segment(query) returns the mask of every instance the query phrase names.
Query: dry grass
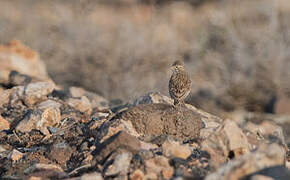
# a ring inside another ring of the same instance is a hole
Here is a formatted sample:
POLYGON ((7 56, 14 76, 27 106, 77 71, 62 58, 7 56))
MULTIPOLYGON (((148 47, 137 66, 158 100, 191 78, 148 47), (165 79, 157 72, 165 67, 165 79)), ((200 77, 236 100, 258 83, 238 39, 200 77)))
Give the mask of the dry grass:
MULTIPOLYGON (((290 92, 290 53, 289 49, 290 37, 289 23, 290 9, 287 0, 268 0, 260 1, 248 0, 240 1, 236 0, 216 1, 205 3, 197 7, 181 2, 166 3, 160 6, 153 6, 149 4, 135 4, 127 3, 120 5, 98 3, 92 0, 78 1, 53 0, 49 1, 25 0, 12 1, 8 0, 1 0, 0 5, 0 42, 5 43, 12 39, 19 39, 38 51, 47 65, 49 73, 57 83, 65 85, 78 85, 99 93, 110 99, 118 98, 126 100, 139 96, 149 91, 160 91, 167 95, 167 85, 170 74, 168 67, 178 57, 184 58, 187 68, 190 72, 193 80, 193 97, 201 89, 205 89, 211 93, 213 98, 208 99, 218 105, 217 99, 229 98, 234 108, 258 101, 257 106, 264 106, 263 101, 268 102, 274 94, 290 92)), ((205 107, 208 102, 197 101, 191 101, 205 107)), ((249 110, 260 110, 255 108, 249 110)))

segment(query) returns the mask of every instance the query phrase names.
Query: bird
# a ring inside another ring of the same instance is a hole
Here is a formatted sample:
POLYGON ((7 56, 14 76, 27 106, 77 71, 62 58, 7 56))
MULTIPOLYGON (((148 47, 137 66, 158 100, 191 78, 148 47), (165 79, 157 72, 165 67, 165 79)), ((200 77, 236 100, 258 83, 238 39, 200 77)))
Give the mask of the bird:
POLYGON ((169 92, 170 96, 174 101, 174 106, 184 105, 184 99, 189 95, 191 88, 191 84, 192 82, 189 75, 186 71, 184 65, 184 64, 181 60, 177 60, 171 65, 172 74, 169 81, 169 92))

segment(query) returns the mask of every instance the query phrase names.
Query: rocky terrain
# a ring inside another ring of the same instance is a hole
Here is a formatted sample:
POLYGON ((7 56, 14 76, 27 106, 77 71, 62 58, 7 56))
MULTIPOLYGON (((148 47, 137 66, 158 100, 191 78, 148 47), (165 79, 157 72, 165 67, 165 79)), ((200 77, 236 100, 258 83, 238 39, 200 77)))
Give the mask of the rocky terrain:
POLYGON ((0 45, 0 179, 80 179, 84 180, 121 179, 203 179, 207 180, 220 179, 232 180, 237 179, 276 179, 285 180, 290 178, 289 126, 289 117, 271 114, 240 112, 232 113, 226 118, 220 118, 188 104, 181 107, 174 107, 172 99, 158 92, 148 93, 126 104, 116 105, 103 97, 79 87, 64 87, 55 83, 48 75, 44 64, 37 53, 19 41, 11 41, 8 45, 0 45))

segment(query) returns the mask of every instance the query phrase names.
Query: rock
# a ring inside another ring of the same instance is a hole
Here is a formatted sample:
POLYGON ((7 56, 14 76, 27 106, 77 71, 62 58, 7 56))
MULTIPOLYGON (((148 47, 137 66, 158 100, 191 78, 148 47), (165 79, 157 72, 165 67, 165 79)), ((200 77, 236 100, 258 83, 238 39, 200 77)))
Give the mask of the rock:
POLYGON ((98 128, 99 140, 102 142, 106 140, 115 134, 121 131, 123 131, 131 135, 136 137, 140 136, 136 131, 131 122, 132 121, 125 121, 121 119, 117 119, 113 121, 106 121, 101 125, 98 128))
POLYGON ((47 100, 42 102, 37 105, 37 108, 41 110, 44 110, 50 108, 59 108, 57 109, 61 108, 62 104, 56 101, 49 99, 47 100))
POLYGON ((113 119, 121 119, 127 121, 131 121, 138 134, 142 136, 147 135, 145 136, 151 135, 155 136, 162 135, 168 135, 182 140, 189 139, 199 138, 200 131, 203 126, 200 116, 186 107, 182 107, 176 108, 171 105, 163 104, 143 104, 128 109, 116 115, 113 119))
POLYGON ((73 152, 72 148, 67 144, 64 142, 58 142, 60 143, 55 143, 51 146, 49 155, 50 159, 54 160, 55 161, 62 166, 66 164, 66 163, 70 158, 73 152))
POLYGON ((29 76, 24 74, 22 74, 16 71, 11 71, 9 75, 9 85, 14 86, 23 86, 29 84, 32 80, 33 79, 29 76))
POLYGON ((143 104, 150 104, 157 103, 168 104, 173 105, 173 100, 170 98, 161 94, 162 93, 156 92, 151 92, 134 100, 133 105, 135 106, 143 104))
POLYGON ((22 159, 23 155, 24 154, 20 152, 15 149, 14 149, 9 153, 8 158, 13 161, 17 161, 21 159, 22 159))
POLYGON ((259 179, 266 180, 271 179, 288 180, 290 177, 290 170, 286 168, 283 166, 272 166, 265 168, 261 170, 255 172, 242 178, 242 180, 250 179, 251 180, 259 179))
POLYGON ((180 158, 185 159, 191 155, 191 151, 189 146, 187 145, 180 145, 179 142, 170 140, 166 140, 162 145, 162 149, 163 153, 166 157, 176 157, 180 158))
POLYGON ((169 163, 168 159, 162 156, 157 156, 153 158, 152 159, 146 160, 145 165, 146 163, 146 175, 149 174, 154 174, 158 177, 160 178, 162 177, 166 179, 170 179, 173 175, 174 171, 172 167, 169 164, 169 163))
POLYGON ((251 177, 250 180, 274 180, 274 179, 268 176, 260 175, 255 175, 251 177))
POLYGON ((30 174, 36 171, 43 170, 54 170, 60 172, 64 172, 62 168, 60 166, 52 164, 45 164, 39 163, 35 163, 24 171, 25 174, 30 174))
MULTIPOLYGON (((158 92, 151 92, 134 100, 133 105, 134 106, 140 105, 143 104, 165 104, 173 105, 173 100, 170 98, 158 92)), ((189 110, 190 109, 201 116, 203 122, 207 124, 207 123, 212 122, 216 122, 221 123, 223 120, 220 118, 204 111, 200 109, 198 109, 193 106, 189 104, 186 104, 186 106, 189 110)))
POLYGON ((127 174, 129 169, 131 158, 132 160, 132 153, 128 152, 122 152, 122 153, 117 155, 114 160, 113 164, 108 167, 105 172, 105 176, 113 176, 117 175, 123 177, 125 177, 127 174))
POLYGON ((37 83, 32 83, 28 84, 25 88, 24 94, 24 98, 23 99, 26 105, 31 106, 39 102, 43 101, 47 99, 47 95, 51 93, 55 88, 55 84, 52 82, 35 82, 37 83))
POLYGON ((143 180, 144 178, 144 173, 139 169, 136 170, 132 173, 130 175, 130 179, 133 180, 143 180))
POLYGON ((82 96, 81 98, 69 98, 67 101, 68 104, 81 112, 89 114, 91 114, 92 110, 92 107, 90 102, 86 96, 82 96))
POLYGON ((15 131, 25 132, 29 132, 33 129, 37 129, 37 125, 36 127, 38 121, 40 121, 41 117, 41 111, 33 111, 31 110, 27 112, 25 116, 17 125, 15 129, 17 130, 15 131))
POLYGON ((60 109, 52 107, 45 109, 42 113, 42 111, 37 109, 33 111, 29 111, 26 115, 23 120, 20 121, 16 127, 16 130, 22 132, 29 132, 33 129, 35 129, 40 130, 43 134, 48 135, 50 134, 47 128, 50 127, 52 127, 60 123, 61 118, 60 109))
POLYGON ((66 174, 62 169, 62 168, 57 165, 51 164, 47 164, 37 163, 24 170, 24 173, 31 177, 35 178, 34 179, 38 178, 43 179, 62 179, 68 176, 66 174))
POLYGON ((245 129, 254 134, 258 136, 260 137, 258 138, 265 138, 269 141, 275 137, 280 140, 281 143, 286 144, 285 142, 285 138, 284 137, 282 128, 274 123, 275 122, 265 121, 264 121, 260 124, 255 124, 251 122, 247 122, 243 129, 245 129))
POLYGON ((222 129, 222 130, 228 141, 229 145, 228 145, 230 150, 234 150, 236 149, 243 148, 247 150, 249 150, 249 146, 246 135, 243 133, 242 129, 239 128, 236 123, 230 120, 226 120, 223 125, 224 125, 222 129))
POLYGON ((39 120, 38 123, 37 121, 36 128, 40 130, 43 134, 48 135, 50 134, 47 128, 48 127, 52 127, 59 124, 61 119, 61 115, 60 110, 61 109, 52 107, 50 108, 45 109, 41 116, 40 122, 39 120))
POLYGON ((0 131, 5 130, 9 130, 10 128, 10 123, 6 120, 0 115, 0 131))
POLYGON ((109 108, 109 104, 108 100, 107 100, 101 96, 98 95, 94 93, 90 92, 87 91, 82 88, 76 87, 71 87, 70 86, 69 91, 72 97, 76 98, 80 98, 84 96, 88 99, 90 103, 92 108, 98 108, 96 109, 101 110, 108 109, 109 108))
POLYGON ((17 102, 22 100, 24 93, 24 86, 17 86, 10 89, 4 90, 0 95, 0 107, 3 107, 4 104, 12 104, 12 105, 17 103, 17 102))
POLYGON ((44 63, 40 60, 39 55, 28 47, 24 45, 21 42, 14 40, 7 45, 0 45, 0 83, 7 84, 9 83, 9 78, 11 71, 16 71, 22 74, 28 75, 34 77, 36 77, 41 80, 47 80, 49 79, 46 71, 44 63))
MULTIPOLYGON (((89 173, 85 174, 80 177, 80 180, 103 180, 103 178, 101 174, 96 172, 92 173, 89 173)), ((71 180, 75 179, 79 179, 77 178, 72 178, 71 180)))
POLYGON ((213 166, 217 168, 227 160, 227 158, 236 158, 248 152, 249 152, 249 144, 246 136, 242 131, 236 124, 236 123, 230 120, 226 120, 223 124, 222 126, 217 129, 206 139, 201 143, 201 149, 208 152, 210 155, 213 166))
POLYGON ((258 150, 254 152, 246 154, 237 159, 230 161, 231 162, 225 164, 221 167, 215 172, 209 175, 204 179, 206 180, 211 180, 222 179, 227 180, 240 179, 245 176, 255 172, 263 169, 267 167, 283 165, 285 162, 285 151, 283 147, 276 144, 271 144, 267 145, 264 145, 260 146, 258 150))
POLYGON ((97 162, 102 163, 105 158, 113 151, 115 151, 118 149, 123 149, 129 151, 127 152, 137 153, 137 152, 140 148, 140 143, 138 139, 137 141, 137 138, 123 131, 119 131, 119 132, 112 136, 102 143, 98 145, 96 145, 96 149, 93 153, 97 162))

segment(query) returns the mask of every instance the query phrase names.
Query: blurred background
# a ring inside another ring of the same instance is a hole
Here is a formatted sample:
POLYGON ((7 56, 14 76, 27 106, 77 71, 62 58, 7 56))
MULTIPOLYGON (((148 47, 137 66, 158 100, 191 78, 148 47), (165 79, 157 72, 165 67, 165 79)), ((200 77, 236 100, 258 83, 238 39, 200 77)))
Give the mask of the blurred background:
POLYGON ((49 0, 45 1, 33 0, 0 0, 0 44, 7 43, 13 39, 19 40, 38 52, 45 63, 49 74, 56 83, 63 86, 80 86, 97 93, 114 102, 126 102, 151 91, 158 91, 168 96, 168 81, 171 73, 169 68, 173 61, 178 58, 183 59, 193 81, 192 90, 187 102, 214 114, 219 115, 238 110, 273 113, 290 114, 290 5, 289 0, 191 0, 187 1, 175 0, 49 0))

